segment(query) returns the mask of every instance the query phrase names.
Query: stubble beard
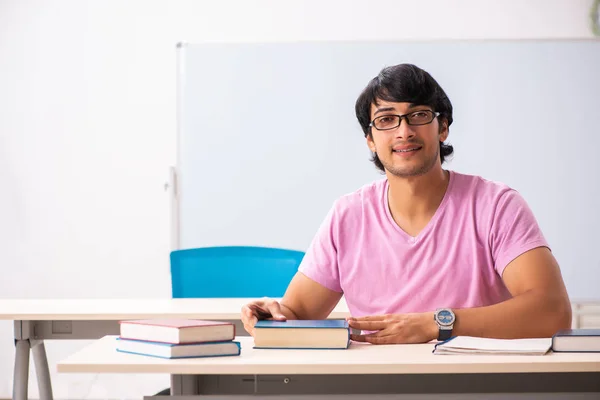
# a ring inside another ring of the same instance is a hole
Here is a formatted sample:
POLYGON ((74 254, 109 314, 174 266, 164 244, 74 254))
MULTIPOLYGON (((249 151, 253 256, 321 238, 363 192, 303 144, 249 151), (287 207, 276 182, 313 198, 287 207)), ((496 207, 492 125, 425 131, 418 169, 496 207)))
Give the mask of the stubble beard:
POLYGON ((437 145, 435 154, 431 157, 425 160, 419 165, 403 168, 399 166, 387 165, 381 160, 384 167, 388 172, 397 177, 404 178, 414 177, 416 176, 423 175, 430 171, 435 165, 439 157, 440 148, 437 145))

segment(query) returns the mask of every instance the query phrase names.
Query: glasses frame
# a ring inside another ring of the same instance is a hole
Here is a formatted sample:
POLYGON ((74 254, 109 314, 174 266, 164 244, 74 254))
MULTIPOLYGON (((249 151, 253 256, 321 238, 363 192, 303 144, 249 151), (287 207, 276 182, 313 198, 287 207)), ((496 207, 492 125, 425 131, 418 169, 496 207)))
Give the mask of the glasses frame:
POLYGON ((395 129, 400 126, 403 120, 405 120, 407 125, 414 126, 419 126, 426 125, 432 123, 434 119, 440 116, 442 114, 439 112, 435 112, 431 110, 418 110, 405 114, 401 115, 395 114, 387 114, 379 116, 375 118, 369 123, 369 127, 374 128, 380 131, 383 131, 395 129), (375 120, 385 117, 389 117, 391 116, 398 117, 398 124, 390 128, 380 129, 375 126, 375 120), (413 114, 420 112, 427 112, 432 114, 434 116, 428 122, 415 124, 410 123, 408 117, 413 114))

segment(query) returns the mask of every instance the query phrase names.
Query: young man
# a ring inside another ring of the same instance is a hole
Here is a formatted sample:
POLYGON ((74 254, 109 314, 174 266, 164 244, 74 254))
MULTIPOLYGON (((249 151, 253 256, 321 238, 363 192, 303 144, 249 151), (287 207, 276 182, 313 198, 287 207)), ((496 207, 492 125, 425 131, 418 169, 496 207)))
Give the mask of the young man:
POLYGON ((368 84, 356 102, 356 114, 377 167, 385 172, 386 178, 367 185, 337 200, 313 240, 299 268, 280 303, 270 299, 257 300, 243 307, 242 318, 246 330, 251 334, 258 319, 322 319, 328 316, 343 294, 351 313, 350 326, 361 331, 353 340, 374 343, 421 343, 457 335, 502 338, 547 337, 571 325, 571 306, 557 263, 529 207, 519 193, 503 184, 442 169, 442 163, 454 150, 446 141, 452 121, 452 106, 444 91, 428 73, 413 65, 404 64, 384 69, 368 84))

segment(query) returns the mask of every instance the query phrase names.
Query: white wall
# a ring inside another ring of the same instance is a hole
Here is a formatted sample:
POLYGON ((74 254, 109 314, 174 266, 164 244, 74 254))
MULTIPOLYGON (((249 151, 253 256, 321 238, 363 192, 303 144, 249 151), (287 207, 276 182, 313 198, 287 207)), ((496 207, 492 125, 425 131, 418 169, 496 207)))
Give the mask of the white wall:
MULTIPOLYGON (((21 1, 0 0, 0 183, 0 253, 2 257, 0 297, 112 297, 167 297, 171 295, 168 268, 169 236, 169 200, 162 188, 168 165, 175 163, 176 96, 175 85, 175 42, 355 39, 558 38, 591 38, 588 15, 592 0, 512 0, 342 1, 128 1, 21 1)), ((168 377, 67 375, 54 373, 56 362, 86 343, 46 343, 56 398, 138 398, 168 385, 168 377)), ((12 390, 12 323, 4 321, 0 323, 0 398, 10 397, 12 390)), ((34 374, 30 389, 31 397, 38 397, 34 374)))

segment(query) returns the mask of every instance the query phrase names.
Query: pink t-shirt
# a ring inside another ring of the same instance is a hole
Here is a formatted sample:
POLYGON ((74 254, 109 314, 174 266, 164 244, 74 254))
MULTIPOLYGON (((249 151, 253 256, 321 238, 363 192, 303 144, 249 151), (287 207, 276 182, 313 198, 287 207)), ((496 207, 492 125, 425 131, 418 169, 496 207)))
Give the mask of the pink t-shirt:
POLYGON ((351 314, 357 316, 393 313, 426 312, 444 307, 459 308, 479 307, 498 303, 511 297, 501 278, 504 268, 519 255, 533 248, 548 245, 531 210, 518 192, 503 184, 489 181, 482 178, 450 171, 448 187, 440 206, 426 227, 415 237, 411 237, 396 224, 390 213, 387 200, 388 179, 379 180, 337 200, 316 234, 299 268, 300 272, 329 289, 343 293, 351 314))

